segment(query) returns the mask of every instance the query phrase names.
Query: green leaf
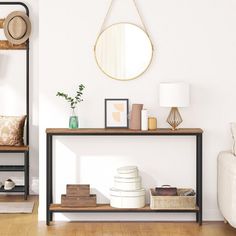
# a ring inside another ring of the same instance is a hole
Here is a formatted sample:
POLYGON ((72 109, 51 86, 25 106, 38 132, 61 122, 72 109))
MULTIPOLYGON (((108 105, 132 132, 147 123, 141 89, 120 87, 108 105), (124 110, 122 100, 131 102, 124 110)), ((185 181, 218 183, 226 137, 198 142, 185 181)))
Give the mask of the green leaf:
POLYGON ((81 98, 83 94, 82 90, 83 91, 85 88, 86 87, 82 84, 79 85, 79 89, 80 90, 76 91, 76 96, 74 97, 70 97, 69 95, 62 92, 57 92, 56 96, 62 97, 63 98, 68 102, 70 103, 70 107, 73 109, 75 109, 78 103, 82 102, 84 100, 81 98))

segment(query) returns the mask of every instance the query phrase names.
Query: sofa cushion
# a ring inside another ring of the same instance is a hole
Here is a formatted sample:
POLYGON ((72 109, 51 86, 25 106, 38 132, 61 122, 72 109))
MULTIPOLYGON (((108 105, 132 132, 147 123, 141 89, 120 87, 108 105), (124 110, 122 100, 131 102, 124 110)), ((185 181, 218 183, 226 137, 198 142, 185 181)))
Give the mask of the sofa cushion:
POLYGON ((15 146, 20 146, 24 145, 23 134, 24 136, 24 128, 26 116, 0 116, 0 145, 15 146))
POLYGON ((233 153, 236 157, 236 123, 231 123, 231 130, 233 139, 233 143, 232 150, 233 153))

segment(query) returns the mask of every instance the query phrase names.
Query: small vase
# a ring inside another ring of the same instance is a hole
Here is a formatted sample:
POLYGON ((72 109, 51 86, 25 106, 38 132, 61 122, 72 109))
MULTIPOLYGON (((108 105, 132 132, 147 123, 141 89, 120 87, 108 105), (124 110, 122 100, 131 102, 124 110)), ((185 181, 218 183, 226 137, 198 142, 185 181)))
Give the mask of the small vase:
POLYGON ((72 110, 72 113, 69 119, 69 128, 72 129, 77 129, 79 127, 78 116, 76 115, 74 110, 72 110))
POLYGON ((130 129, 135 130, 141 130, 141 112, 143 108, 143 104, 133 104, 132 107, 131 115, 130 124, 130 129))

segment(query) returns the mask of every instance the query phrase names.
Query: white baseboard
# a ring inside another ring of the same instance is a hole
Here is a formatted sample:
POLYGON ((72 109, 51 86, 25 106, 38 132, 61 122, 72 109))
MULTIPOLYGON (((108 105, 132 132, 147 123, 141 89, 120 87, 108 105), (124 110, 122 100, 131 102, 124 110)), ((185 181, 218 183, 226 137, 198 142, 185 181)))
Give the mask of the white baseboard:
POLYGON ((30 189, 30 194, 34 195, 38 195, 39 193, 39 178, 37 178, 33 177, 31 182, 30 189))
POLYGON ((220 211, 215 209, 211 209, 209 210, 205 210, 203 216, 203 220, 208 221, 223 221, 223 217, 220 212, 220 211))
MULTIPOLYGON (((101 213, 67 213, 63 214, 61 213, 58 213, 54 214, 54 220, 59 221, 178 221, 195 221, 195 214, 193 213, 160 213, 162 214, 154 213, 118 213, 120 214, 112 213, 105 213, 107 214, 101 213)), ((223 221, 223 217, 221 215, 218 210, 206 210, 203 216, 203 221, 223 221)), ((42 214, 39 210, 39 218, 38 216, 39 221, 45 221, 46 217, 45 216, 46 213, 42 214)))

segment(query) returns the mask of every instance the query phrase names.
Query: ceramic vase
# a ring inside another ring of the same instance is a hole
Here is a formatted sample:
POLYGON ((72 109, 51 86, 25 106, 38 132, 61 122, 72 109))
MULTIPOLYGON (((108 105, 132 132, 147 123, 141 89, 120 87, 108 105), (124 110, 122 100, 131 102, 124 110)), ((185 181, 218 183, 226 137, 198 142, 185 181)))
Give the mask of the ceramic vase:
POLYGON ((141 130, 141 112, 143 108, 143 104, 134 104, 133 103, 131 112, 130 125, 130 129, 135 130, 141 130))
POLYGON ((73 109, 70 117, 69 120, 69 128, 73 129, 77 129, 79 126, 78 116, 76 114, 74 110, 73 109))

